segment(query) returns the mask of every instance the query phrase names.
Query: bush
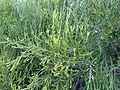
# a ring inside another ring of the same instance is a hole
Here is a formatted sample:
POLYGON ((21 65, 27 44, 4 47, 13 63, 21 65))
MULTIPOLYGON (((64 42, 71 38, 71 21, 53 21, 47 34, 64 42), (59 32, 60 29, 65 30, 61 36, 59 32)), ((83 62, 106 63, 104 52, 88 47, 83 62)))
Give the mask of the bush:
POLYGON ((0 85, 0 89, 21 90, 25 89, 28 90, 69 90, 73 89, 76 85, 76 78, 82 76, 85 83, 83 87, 87 90, 113 90, 117 88, 117 85, 114 78, 113 71, 115 68, 119 67, 120 60, 119 56, 120 52, 120 36, 119 38, 120 30, 119 32, 120 27, 119 22, 120 24, 119 0, 75 0, 34 0, 21 2, 17 2, 10 0, 2 0, 0 3, 1 20, 0 33, 0 81, 1 79, 0 85))

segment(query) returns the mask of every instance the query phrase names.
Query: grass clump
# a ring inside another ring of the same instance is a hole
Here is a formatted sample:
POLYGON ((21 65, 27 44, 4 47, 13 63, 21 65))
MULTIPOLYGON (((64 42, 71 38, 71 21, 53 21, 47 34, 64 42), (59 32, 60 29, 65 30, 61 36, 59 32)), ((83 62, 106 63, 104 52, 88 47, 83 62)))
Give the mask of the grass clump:
POLYGON ((1 21, 0 32, 0 89, 3 90, 65 90, 73 90, 76 85, 75 79, 80 76, 82 76, 84 80, 85 84, 83 86, 85 90, 118 90, 119 86, 115 83, 119 83, 118 77, 120 77, 120 74, 118 74, 119 69, 120 57, 119 58, 120 50, 120 30, 120 21, 119 0, 68 0, 30 0, 32 1, 27 0, 23 2, 17 2, 13 0, 2 0, 0 3, 0 17, 1 21), (115 79, 117 75, 117 80, 115 79))

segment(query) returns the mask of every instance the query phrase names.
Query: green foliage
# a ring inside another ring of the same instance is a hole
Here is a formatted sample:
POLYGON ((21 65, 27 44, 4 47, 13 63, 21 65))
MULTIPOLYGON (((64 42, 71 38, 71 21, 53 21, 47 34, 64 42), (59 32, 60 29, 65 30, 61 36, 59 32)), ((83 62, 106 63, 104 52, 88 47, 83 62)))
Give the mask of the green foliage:
POLYGON ((13 0, 1 0, 0 3, 0 49, 0 90, 61 90, 69 90, 73 88, 73 83, 76 77, 82 75, 86 82, 86 90, 118 90, 114 79, 113 73, 112 73, 115 68, 119 67, 120 60, 119 56, 120 52, 120 21, 119 0, 32 0, 28 0, 21 2, 16 2, 13 0), (109 50, 108 49, 113 46, 117 49, 117 53, 112 51, 115 49, 109 50), (70 67, 74 67, 77 62, 79 65, 73 69, 70 67), (108 55, 107 52, 113 53, 108 55))

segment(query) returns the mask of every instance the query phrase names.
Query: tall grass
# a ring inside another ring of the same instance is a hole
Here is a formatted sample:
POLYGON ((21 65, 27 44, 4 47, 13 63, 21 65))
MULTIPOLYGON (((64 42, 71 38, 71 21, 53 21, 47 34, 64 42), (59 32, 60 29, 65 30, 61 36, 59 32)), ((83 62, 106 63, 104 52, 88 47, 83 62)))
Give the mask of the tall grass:
POLYGON ((82 75, 86 83, 85 90, 119 90, 115 82, 116 81, 113 72, 114 69, 120 66, 120 59, 118 54, 116 57, 114 52, 112 56, 107 54, 107 50, 109 45, 120 45, 120 36, 119 38, 120 32, 120 13, 119 9, 120 5, 119 0, 25 0, 27 1, 17 3, 15 0, 2 0, 0 3, 0 49, 0 90, 72 90, 75 79, 79 76, 82 75))

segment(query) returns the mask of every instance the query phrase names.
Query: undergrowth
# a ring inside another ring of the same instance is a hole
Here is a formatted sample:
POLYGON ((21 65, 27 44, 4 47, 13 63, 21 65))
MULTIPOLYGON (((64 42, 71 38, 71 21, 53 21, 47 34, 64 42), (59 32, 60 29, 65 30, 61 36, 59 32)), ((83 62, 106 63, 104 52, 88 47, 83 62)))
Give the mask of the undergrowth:
POLYGON ((78 76, 82 76, 84 79, 86 84, 84 88, 87 90, 119 90, 114 76, 113 71, 120 66, 120 59, 119 55, 120 49, 120 17, 120 4, 119 0, 27 0, 22 2, 13 0, 1 0, 0 3, 0 90, 71 90, 74 86, 74 81, 78 76), (112 47, 116 48, 117 52, 112 48, 112 47))

